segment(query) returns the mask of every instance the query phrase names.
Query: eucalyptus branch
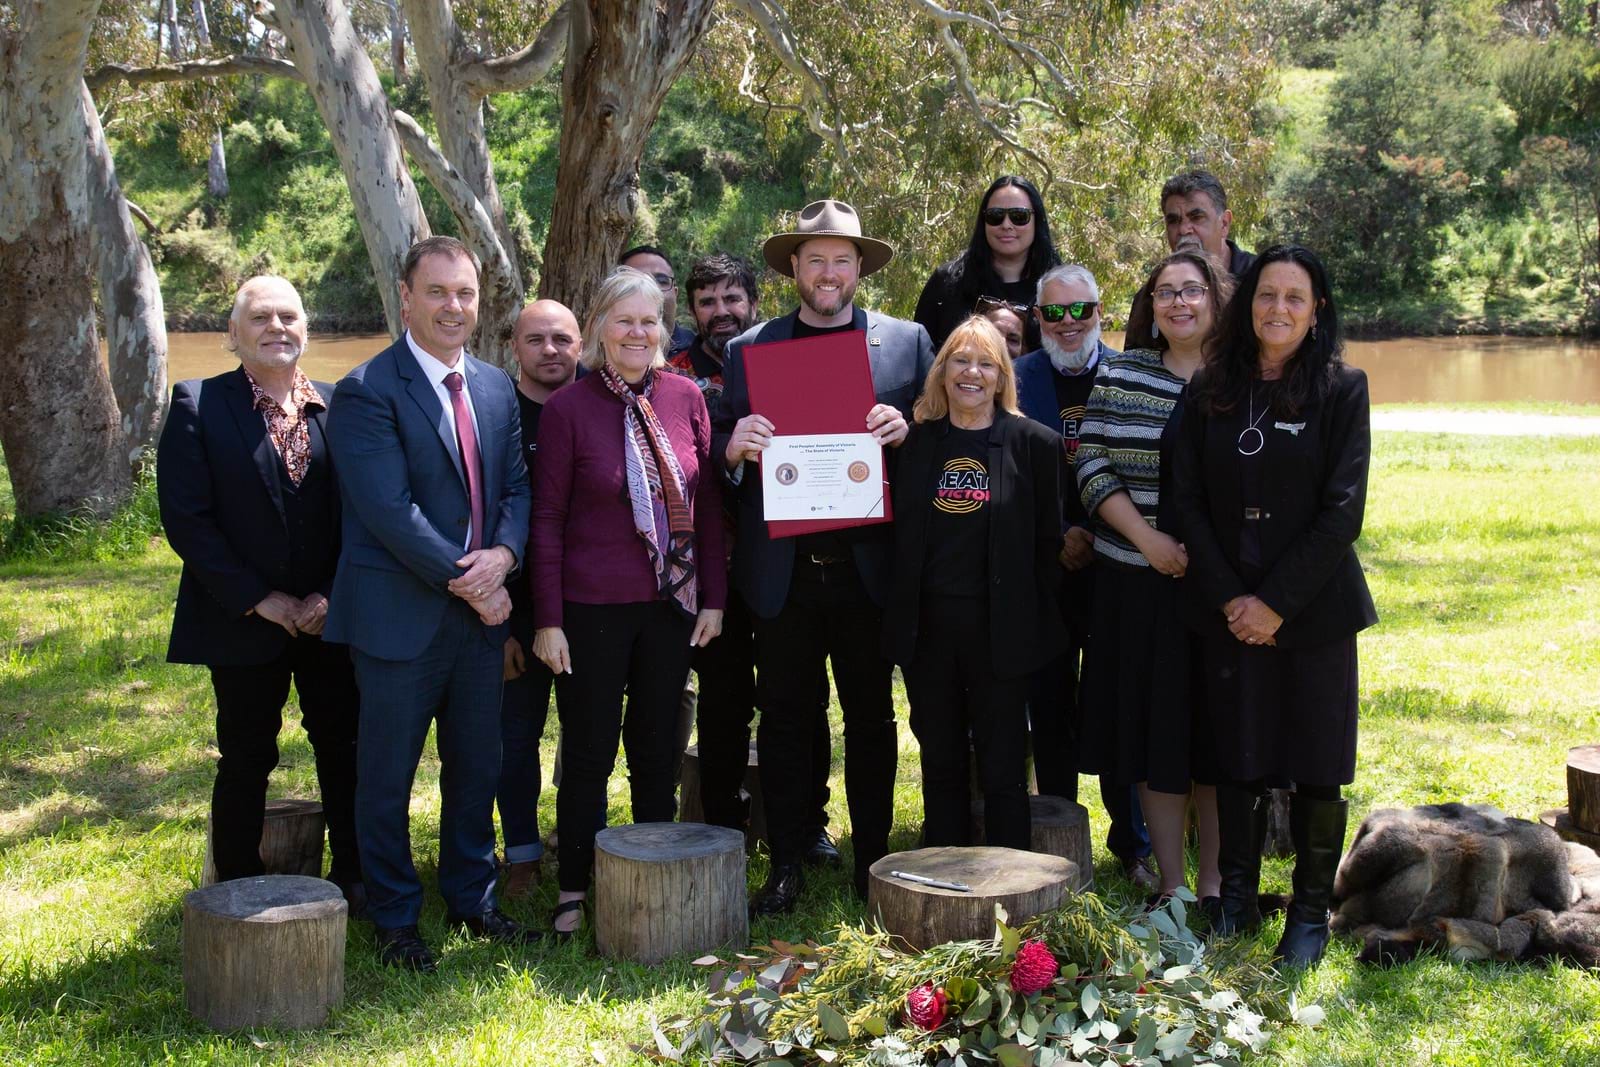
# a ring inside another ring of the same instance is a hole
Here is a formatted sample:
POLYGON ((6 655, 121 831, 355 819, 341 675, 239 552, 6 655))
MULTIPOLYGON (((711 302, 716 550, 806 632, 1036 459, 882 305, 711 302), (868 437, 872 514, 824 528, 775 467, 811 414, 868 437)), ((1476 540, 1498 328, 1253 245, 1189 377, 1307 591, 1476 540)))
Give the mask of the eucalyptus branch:
POLYGON ((393 116, 399 139, 408 156, 417 164, 429 182, 442 196, 460 225, 467 242, 480 257, 487 272, 502 284, 519 284, 489 214, 469 185, 416 121, 405 112, 395 108, 393 116))
POLYGON ((194 80, 243 75, 264 75, 284 77, 304 81, 303 76, 292 63, 271 57, 252 55, 235 55, 210 59, 202 59, 144 67, 118 63, 107 64, 86 75, 84 80, 92 92, 117 82, 132 85, 194 80))
POLYGON ((514 91, 526 88, 542 80, 564 53, 567 45, 571 5, 569 0, 555 11, 541 28, 535 39, 522 49, 504 56, 476 59, 464 65, 461 74, 462 81, 472 95, 480 98, 494 93, 514 91))
POLYGON ((800 81, 803 104, 802 109, 813 132, 832 143, 842 164, 850 175, 857 180, 861 178, 846 140, 849 127, 840 117, 831 125, 824 116, 824 108, 841 117, 841 112, 831 90, 816 67, 799 52, 794 32, 786 12, 777 0, 731 0, 734 4, 750 18, 774 50, 783 66, 800 81))

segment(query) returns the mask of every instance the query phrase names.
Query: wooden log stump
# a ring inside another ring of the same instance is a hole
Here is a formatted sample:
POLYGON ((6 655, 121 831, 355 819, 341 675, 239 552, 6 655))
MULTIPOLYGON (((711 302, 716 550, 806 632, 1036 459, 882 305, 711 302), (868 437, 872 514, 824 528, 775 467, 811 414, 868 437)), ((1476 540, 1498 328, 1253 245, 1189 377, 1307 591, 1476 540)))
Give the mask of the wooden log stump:
POLYGON ((1560 808, 1541 813, 1540 820, 1543 824, 1552 828, 1564 840, 1582 845, 1600 853, 1600 833, 1592 833, 1577 826, 1571 818, 1567 808, 1560 808))
MULTIPOLYGON (((1077 877, 1072 887, 1077 892, 1089 891, 1093 886, 1092 844, 1088 810, 1083 806, 1060 796, 1034 795, 1029 797, 1031 813, 1031 851, 1058 856, 1072 861, 1077 868, 1077 877)), ((984 821, 985 805, 981 796, 975 800, 972 810, 974 842, 979 845, 987 843, 984 821)))
POLYGON ((221 882, 186 894, 183 906, 182 965, 186 1005, 191 1013, 216 1030, 269 1026, 302 1029, 320 1026, 343 1000, 347 904, 338 887, 321 879, 304 876, 272 875, 221 882))
POLYGON ((597 949, 604 955, 651 965, 679 953, 701 954, 728 943, 742 949, 748 940, 744 837, 736 830, 697 823, 652 823, 612 827, 596 835, 594 917, 597 949))
POLYGON ((870 867, 868 914, 876 916, 886 930, 920 950, 951 941, 992 937, 996 902, 1004 906, 1011 925, 1061 905, 1079 878, 1076 864, 1060 856, 989 846, 927 848, 885 856, 870 867), (892 877, 895 870, 970 886, 968 893, 922 885, 892 877))
MULTIPOLYGON (((267 800, 259 852, 267 875, 298 875, 319 879, 322 871, 325 819, 322 805, 315 801, 291 799, 267 800)), ((218 882, 213 856, 211 816, 207 816, 207 842, 201 880, 202 887, 218 882)))
MULTIPOLYGON (((758 842, 768 842, 763 796, 760 784, 759 767, 756 747, 753 741, 749 746, 741 793, 749 803, 749 819, 745 832, 747 852, 753 850, 758 842)), ((699 745, 693 744, 686 747, 683 758, 679 812, 679 822, 703 822, 704 818, 699 761, 699 745)))
POLYGON ((1569 748, 1567 765, 1568 811, 1575 828, 1591 835, 1600 835, 1600 744, 1569 748))

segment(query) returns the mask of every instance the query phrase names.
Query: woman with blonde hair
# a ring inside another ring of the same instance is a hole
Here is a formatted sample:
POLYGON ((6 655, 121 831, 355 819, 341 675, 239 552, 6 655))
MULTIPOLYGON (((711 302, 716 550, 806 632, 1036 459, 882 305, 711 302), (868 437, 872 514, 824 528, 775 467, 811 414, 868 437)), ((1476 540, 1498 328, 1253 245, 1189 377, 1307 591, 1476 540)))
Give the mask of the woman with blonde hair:
POLYGON ((1060 438, 1018 413, 1015 378, 1004 338, 992 323, 975 315, 955 327, 935 358, 894 471, 896 559, 885 619, 886 653, 903 668, 911 709, 910 724, 921 748, 925 846, 970 844, 969 754, 975 748, 988 844, 1026 849, 1031 845, 1031 823, 1025 776, 1027 676, 1060 652, 1066 640, 1056 596, 1056 555, 1060 541, 1060 438))
POLYGON ((534 653, 555 673, 562 735, 563 778, 557 800, 560 895, 554 918, 557 936, 569 936, 577 926, 592 867, 594 837, 605 821, 606 789, 621 738, 628 760, 634 821, 671 821, 675 815, 673 769, 675 722, 694 647, 705 645, 720 632, 727 583, 717 475, 710 458, 711 428, 705 401, 692 380, 665 370, 663 296, 654 278, 630 268, 618 268, 601 284, 583 331, 582 362, 592 373, 550 396, 541 420, 529 548, 535 630, 534 653))

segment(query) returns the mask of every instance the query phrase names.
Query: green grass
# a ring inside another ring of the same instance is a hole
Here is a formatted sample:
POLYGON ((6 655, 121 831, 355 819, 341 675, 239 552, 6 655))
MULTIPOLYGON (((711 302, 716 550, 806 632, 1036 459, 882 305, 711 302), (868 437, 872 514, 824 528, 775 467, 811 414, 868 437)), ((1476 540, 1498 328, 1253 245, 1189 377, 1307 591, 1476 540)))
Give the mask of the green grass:
MULTIPOLYGON (((190 1019, 183 1008, 179 945, 181 896, 198 882, 214 754, 210 691, 203 671, 162 662, 178 562, 160 540, 133 545, 111 560, 65 549, 0 561, 0 1063, 149 1063, 442 1064, 642 1062, 631 1046, 648 1039, 649 1020, 691 1007, 704 980, 681 958, 655 969, 599 960, 586 943, 507 952, 445 935, 442 904, 430 893, 422 931, 443 950, 440 974, 418 978, 378 968, 367 930, 353 926, 347 948, 347 1002, 321 1032, 216 1036, 190 1019)), ((1564 802, 1564 749, 1600 736, 1600 440, 1495 439, 1394 433, 1377 435, 1362 556, 1384 621, 1361 639, 1363 720, 1358 777, 1349 792, 1357 819, 1373 808, 1450 800, 1488 801, 1525 817, 1564 802)), ((1267 1058, 1289 1064, 1568 1064, 1600 1061, 1600 976, 1560 965, 1462 966, 1433 956, 1384 972, 1355 966, 1351 946, 1337 942, 1322 968, 1296 981, 1301 999, 1323 1003, 1330 1018, 1319 1030, 1285 1032, 1267 1058)), ((754 939, 814 937, 863 914, 838 873, 816 879, 799 914, 753 926, 754 939)), ((413 834, 425 882, 437 864, 438 766, 430 754, 418 774, 413 834)), ((916 749, 903 727, 894 845, 913 846, 920 807, 916 749)), ((312 753, 295 726, 284 731, 275 795, 315 795, 312 753)), ((1111 892, 1127 891, 1108 855, 1097 850, 1097 880, 1111 892)), ((542 922, 555 892, 548 883, 535 903, 510 909, 521 918, 542 922)), ((610 819, 627 820, 626 783, 620 772, 611 782, 610 819)), ((835 762, 833 822, 847 827, 839 762, 835 762)), ((1287 888, 1287 864, 1270 861, 1264 888, 1287 888)), ((541 798, 541 824, 552 825, 554 793, 541 798)), ((752 886, 765 876, 764 859, 751 862, 752 886)), ((1260 936, 1270 946, 1279 926, 1271 921, 1260 936)), ((1098 841, 1104 815, 1091 800, 1098 841)))

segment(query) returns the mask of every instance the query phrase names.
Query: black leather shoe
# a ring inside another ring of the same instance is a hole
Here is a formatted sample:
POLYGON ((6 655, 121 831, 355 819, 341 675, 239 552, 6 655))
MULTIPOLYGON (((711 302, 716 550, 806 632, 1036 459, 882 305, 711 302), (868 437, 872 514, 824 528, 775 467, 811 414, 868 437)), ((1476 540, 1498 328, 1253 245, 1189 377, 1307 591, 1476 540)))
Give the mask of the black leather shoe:
POLYGON ((388 966, 408 969, 424 973, 432 973, 438 969, 434 958, 415 925, 377 929, 377 941, 380 962, 388 966))
POLYGON ((803 867, 799 864, 774 865, 766 885, 750 903, 749 912, 752 917, 790 913, 796 906, 804 886, 803 867))
POLYGON ((477 938, 502 944, 519 945, 534 943, 542 937, 542 931, 524 926, 512 920, 494 906, 476 916, 451 916, 449 921, 477 938))
POLYGON ((558 903, 552 913, 552 933, 558 943, 564 944, 571 941, 582 928, 584 920, 589 916, 586 897, 558 903), (573 912, 580 912, 578 924, 570 929, 561 929, 554 925, 563 915, 573 912))
POLYGON ((806 866, 834 868, 842 866, 843 862, 842 856, 825 828, 819 827, 815 830, 815 837, 803 855, 803 862, 806 866))

